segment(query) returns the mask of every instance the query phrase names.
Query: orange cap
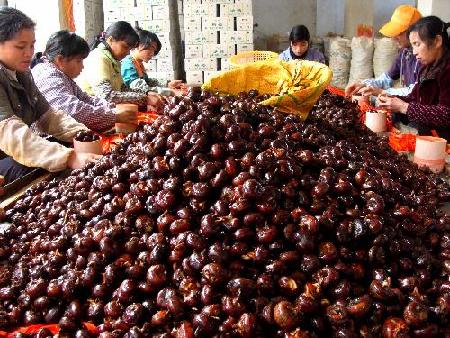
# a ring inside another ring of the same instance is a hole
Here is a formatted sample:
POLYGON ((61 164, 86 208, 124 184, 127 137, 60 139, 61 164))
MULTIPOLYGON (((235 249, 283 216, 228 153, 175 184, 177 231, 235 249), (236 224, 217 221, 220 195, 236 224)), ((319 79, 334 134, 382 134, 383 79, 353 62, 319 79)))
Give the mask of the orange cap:
POLYGON ((408 29, 412 25, 416 22, 421 18, 421 14, 415 7, 408 5, 399 5, 395 10, 392 16, 390 21, 383 26, 379 32, 388 37, 393 37, 397 36, 408 29))

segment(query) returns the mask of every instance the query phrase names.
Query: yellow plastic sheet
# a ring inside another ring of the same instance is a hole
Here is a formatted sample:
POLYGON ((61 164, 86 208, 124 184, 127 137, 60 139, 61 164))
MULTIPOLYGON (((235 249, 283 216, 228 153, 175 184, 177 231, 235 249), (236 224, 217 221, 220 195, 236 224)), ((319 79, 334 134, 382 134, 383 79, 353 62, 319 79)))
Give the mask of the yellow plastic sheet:
POLYGON ((274 106, 283 112, 296 114, 305 119, 311 110, 317 100, 331 80, 332 76, 332 71, 326 65, 316 62, 304 60, 299 60, 286 62, 279 60, 271 60, 267 61, 260 61, 247 64, 226 72, 222 72, 217 75, 210 78, 204 83, 203 88, 208 90, 225 94, 235 95, 243 91, 247 91, 251 89, 257 89, 260 94, 267 94, 278 95, 261 102, 261 104, 274 106))

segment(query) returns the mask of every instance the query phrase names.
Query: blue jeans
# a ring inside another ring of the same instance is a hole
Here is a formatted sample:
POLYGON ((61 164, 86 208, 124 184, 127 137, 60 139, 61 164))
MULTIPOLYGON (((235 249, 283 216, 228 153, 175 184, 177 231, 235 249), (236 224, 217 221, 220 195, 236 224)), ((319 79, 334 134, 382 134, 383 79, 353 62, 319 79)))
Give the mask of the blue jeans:
POLYGON ((10 157, 6 157, 0 160, 0 175, 4 176, 5 180, 5 185, 10 183, 34 170, 36 168, 27 167, 19 163, 10 157))

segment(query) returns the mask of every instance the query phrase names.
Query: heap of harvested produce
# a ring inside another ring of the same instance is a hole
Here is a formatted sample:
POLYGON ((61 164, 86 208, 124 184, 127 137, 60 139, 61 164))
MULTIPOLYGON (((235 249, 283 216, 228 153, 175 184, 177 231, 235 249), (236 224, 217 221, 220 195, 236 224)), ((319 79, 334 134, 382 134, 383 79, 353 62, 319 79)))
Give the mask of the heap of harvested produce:
POLYGON ((0 259, 6 262, 0 269, 0 329, 11 330, 14 326, 41 323, 59 323, 63 332, 81 337, 90 336, 80 323, 89 321, 97 325, 101 337, 380 337, 431 337, 449 335, 450 293, 450 218, 437 212, 437 204, 449 196, 448 188, 435 176, 421 171, 391 150, 387 144, 357 122, 356 106, 336 96, 324 93, 307 122, 256 104, 262 99, 255 90, 235 97, 219 97, 193 88, 186 97, 175 97, 153 124, 129 136, 111 153, 60 182, 52 181, 35 186, 6 213, 12 225, 0 239, 0 259))

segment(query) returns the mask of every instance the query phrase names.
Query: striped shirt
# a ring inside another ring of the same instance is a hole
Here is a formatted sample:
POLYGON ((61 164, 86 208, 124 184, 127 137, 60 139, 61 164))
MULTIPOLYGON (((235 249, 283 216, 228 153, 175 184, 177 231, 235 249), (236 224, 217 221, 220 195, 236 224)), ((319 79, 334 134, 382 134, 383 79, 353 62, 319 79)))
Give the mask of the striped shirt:
POLYGON ((90 96, 81 90, 74 80, 69 77, 56 67, 52 62, 45 61, 36 65, 31 71, 37 86, 49 103, 54 109, 63 111, 79 122, 82 123, 92 130, 99 131, 106 130, 112 128, 116 120, 114 108, 114 104, 110 103, 104 99, 90 96))

